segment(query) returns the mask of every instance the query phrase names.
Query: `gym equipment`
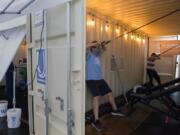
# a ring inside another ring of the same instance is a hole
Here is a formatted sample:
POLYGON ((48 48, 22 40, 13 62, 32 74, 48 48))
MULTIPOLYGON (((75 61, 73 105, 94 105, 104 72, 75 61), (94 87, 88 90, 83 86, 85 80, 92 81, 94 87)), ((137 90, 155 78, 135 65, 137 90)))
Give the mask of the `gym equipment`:
POLYGON ((178 105, 171 95, 176 92, 180 92, 180 78, 173 80, 157 86, 147 89, 143 86, 142 87, 138 87, 136 90, 131 89, 131 90, 127 92, 127 96, 129 101, 129 105, 133 108, 133 107, 136 103, 140 103, 149 107, 161 113, 180 121, 180 105, 178 105), (163 104, 166 108, 167 109, 162 109, 158 107, 154 104, 152 104, 153 101, 157 101, 161 104, 163 104), (142 90, 137 90, 140 88, 142 90))

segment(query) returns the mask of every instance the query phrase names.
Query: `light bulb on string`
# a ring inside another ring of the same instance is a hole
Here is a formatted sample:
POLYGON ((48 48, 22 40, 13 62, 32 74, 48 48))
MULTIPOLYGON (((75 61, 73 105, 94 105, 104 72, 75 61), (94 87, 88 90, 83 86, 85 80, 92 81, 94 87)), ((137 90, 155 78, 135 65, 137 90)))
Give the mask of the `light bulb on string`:
POLYGON ((91 26, 94 26, 95 24, 95 19, 93 14, 91 21, 91 26))
POLYGON ((124 38, 127 39, 128 35, 126 30, 124 33, 124 38))
POLYGON ((145 39, 141 40, 144 42, 142 43, 145 43, 145 39))
POLYGON ((128 37, 128 31, 125 27, 124 32, 124 38, 127 39, 128 37))
POLYGON ((131 39, 134 39, 134 34, 132 32, 131 37, 131 39))
POLYGON ((136 39, 139 43, 141 40, 141 39, 138 34, 136 39))
POLYGON ((105 30, 108 31, 109 29, 109 25, 108 21, 106 21, 105 30))
POLYGON ((145 34, 142 40, 143 44, 145 44, 146 35, 145 37, 145 34))
POLYGON ((120 34, 120 28, 118 24, 116 26, 116 31, 115 29, 116 33, 116 34, 120 34))
POLYGON ((101 28, 101 33, 103 31, 103 27, 102 24, 100 30, 101 28))

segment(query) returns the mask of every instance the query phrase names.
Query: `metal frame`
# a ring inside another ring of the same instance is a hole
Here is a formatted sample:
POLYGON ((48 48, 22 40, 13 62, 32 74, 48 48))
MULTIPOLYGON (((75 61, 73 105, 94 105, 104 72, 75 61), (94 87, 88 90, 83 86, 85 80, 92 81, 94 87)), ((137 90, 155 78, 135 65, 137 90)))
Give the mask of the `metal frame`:
POLYGON ((71 79, 72 73, 71 74, 72 70, 71 68, 72 66, 72 61, 71 56, 72 58, 71 51, 72 51, 71 48, 72 47, 71 44, 71 33, 70 35, 71 31, 71 1, 70 1, 66 3, 67 17, 67 66, 68 64, 67 69, 68 69, 67 72, 67 78, 68 76, 67 80, 68 84, 67 82, 67 135, 71 135, 73 134, 72 131, 73 122, 72 117, 72 85, 71 87, 72 83, 72 77, 71 79))
POLYGON ((49 107, 48 94, 48 87, 49 89, 48 80, 48 44, 47 37, 48 39, 47 34, 47 11, 45 10, 43 11, 44 31, 44 36, 43 34, 44 38, 45 52, 45 64, 46 74, 45 72, 46 76, 46 81, 44 95, 45 112, 46 122, 46 135, 49 135, 49 114, 51 110, 49 107))
POLYGON ((1 35, 4 39, 8 40, 10 38, 2 31, 0 31, 0 37, 1 35))
POLYGON ((174 102, 172 98, 170 98, 169 94, 179 91, 180 85, 180 84, 176 85, 173 87, 167 90, 162 90, 162 88, 176 84, 180 82, 180 78, 173 80, 168 82, 152 88, 153 89, 149 89, 149 91, 153 92, 155 92, 149 95, 141 96, 138 94, 134 93, 130 93, 130 97, 131 97, 134 99, 130 100, 130 106, 133 107, 136 103, 140 103, 153 109, 161 113, 173 118, 179 121, 180 121, 179 112, 180 109, 178 105, 174 102), (170 111, 168 112, 164 111, 152 104, 150 102, 154 100, 155 100, 166 106, 166 108, 170 111))
POLYGON ((0 15, 5 14, 21 14, 22 10, 23 11, 34 2, 36 1, 34 0, 32 0, 25 4, 19 11, 15 12, 6 12, 9 7, 13 5, 12 4, 16 1, 15 0, 11 0, 5 7, 1 12, 0 10, 0 15))

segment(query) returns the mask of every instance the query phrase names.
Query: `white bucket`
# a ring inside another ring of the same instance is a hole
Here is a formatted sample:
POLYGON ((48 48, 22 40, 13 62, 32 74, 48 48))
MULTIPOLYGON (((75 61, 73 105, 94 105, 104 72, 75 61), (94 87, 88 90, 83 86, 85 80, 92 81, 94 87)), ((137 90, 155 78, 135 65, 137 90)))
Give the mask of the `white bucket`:
POLYGON ((20 127, 21 121, 21 110, 22 109, 18 108, 13 109, 15 108, 11 109, 8 109, 7 114, 7 118, 8 128, 16 128, 20 127))
POLYGON ((5 117, 7 115, 7 111, 8 101, 4 100, 1 100, 0 103, 0 117, 5 117))

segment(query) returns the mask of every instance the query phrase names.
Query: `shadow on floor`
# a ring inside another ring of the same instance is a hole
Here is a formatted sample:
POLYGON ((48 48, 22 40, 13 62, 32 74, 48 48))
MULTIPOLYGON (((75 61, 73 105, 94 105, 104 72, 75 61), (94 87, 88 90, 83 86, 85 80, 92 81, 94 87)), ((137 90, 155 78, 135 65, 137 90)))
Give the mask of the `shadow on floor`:
POLYGON ((177 120, 170 119, 170 122, 167 124, 165 124, 165 117, 167 117, 161 114, 156 112, 152 112, 152 114, 145 120, 141 126, 136 129, 131 135, 180 135, 180 122, 176 121, 177 120))

